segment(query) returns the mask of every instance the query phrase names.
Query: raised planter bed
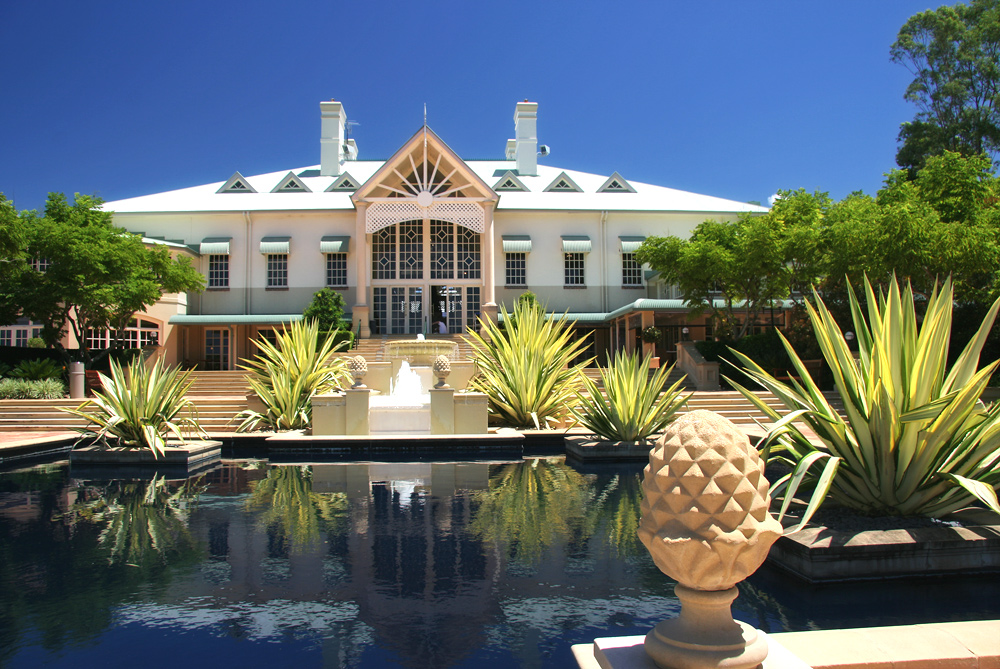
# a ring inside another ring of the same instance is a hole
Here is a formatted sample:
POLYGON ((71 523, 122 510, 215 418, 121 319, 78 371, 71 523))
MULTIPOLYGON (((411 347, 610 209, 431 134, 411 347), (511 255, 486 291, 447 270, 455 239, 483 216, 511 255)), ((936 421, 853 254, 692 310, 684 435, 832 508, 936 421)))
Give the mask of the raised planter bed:
POLYGON ((222 442, 211 440, 198 440, 181 443, 169 442, 163 455, 157 459, 149 449, 103 448, 93 445, 72 450, 69 457, 73 475, 81 475, 99 473, 104 476, 133 475, 139 476, 152 472, 179 474, 187 473, 188 475, 206 470, 220 463, 222 442))
POLYGON ((852 531, 831 529, 825 526, 809 526, 797 533, 781 537, 771 548, 767 563, 813 583, 964 573, 1000 571, 1000 516, 985 510, 969 509, 954 514, 944 520, 959 523, 953 526, 948 524, 902 529, 852 531))

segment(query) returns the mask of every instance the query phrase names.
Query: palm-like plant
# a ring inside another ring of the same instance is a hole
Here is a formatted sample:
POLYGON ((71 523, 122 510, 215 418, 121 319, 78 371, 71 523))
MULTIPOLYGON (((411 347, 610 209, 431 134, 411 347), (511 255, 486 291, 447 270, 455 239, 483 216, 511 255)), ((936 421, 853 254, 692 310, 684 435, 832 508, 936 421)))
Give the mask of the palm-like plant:
POLYGON ((340 345, 328 332, 320 337, 316 320, 296 321, 277 334, 275 345, 262 338, 255 343, 262 354, 240 367, 252 373, 248 378, 250 387, 266 407, 263 414, 249 409, 236 416, 243 419, 236 431, 246 431, 265 427, 272 430, 291 430, 307 428, 311 423, 311 400, 313 396, 331 391, 347 378, 347 363, 344 359, 330 357, 340 345))
POLYGON ((800 380, 782 384, 745 356, 735 352, 750 376, 779 398, 791 412, 782 418, 746 388, 736 387, 776 423, 764 445, 764 459, 783 461, 795 467, 775 488, 785 494, 780 514, 784 514, 801 483, 812 482, 816 486, 798 528, 805 524, 827 495, 843 505, 867 514, 943 516, 978 500, 1000 513, 995 489, 1000 485, 1000 403, 986 408, 979 398, 999 360, 977 371, 981 349, 997 315, 1000 300, 993 307, 950 371, 946 369, 952 317, 952 288, 950 279, 930 296, 922 325, 918 324, 911 287, 901 290, 894 278, 886 294, 876 296, 867 278, 868 321, 852 289, 849 298, 860 355, 854 358, 836 322, 817 294, 815 307, 807 304, 813 327, 845 408, 844 418, 829 405, 789 343, 782 338, 800 380), (802 421, 817 437, 811 441, 794 421, 802 421), (817 474, 813 464, 822 464, 817 474))
POLYGON ((196 418, 196 407, 186 395, 193 382, 190 378, 190 372, 183 372, 178 368, 167 368, 160 359, 148 367, 138 360, 124 368, 112 360, 109 376, 98 374, 102 389, 94 393, 95 397, 74 408, 65 408, 61 410, 87 420, 88 427, 77 429, 84 437, 106 446, 109 436, 117 441, 117 445, 127 448, 149 448, 157 458, 163 455, 167 439, 173 437, 183 442, 185 432, 195 431, 204 434, 196 418))
POLYGON ((308 465, 300 466, 275 466, 269 469, 266 478, 255 483, 251 495, 246 501, 246 509, 261 512, 260 523, 263 527, 272 528, 291 543, 294 552, 304 552, 317 545, 324 531, 341 528, 349 504, 345 493, 317 493, 312 490, 312 470, 308 465))
POLYGON ((650 356, 640 357, 638 352, 632 354, 617 352, 610 367, 599 369, 604 389, 603 395, 595 380, 583 376, 584 392, 576 391, 577 406, 572 407, 572 413, 584 428, 607 440, 636 442, 644 441, 654 434, 661 432, 692 395, 683 395, 680 389, 684 378, 663 391, 673 367, 659 368, 650 376, 649 372, 650 356))
POLYGON ((542 306, 525 301, 518 301, 512 314, 501 306, 503 326, 487 321, 482 321, 486 336, 471 331, 466 338, 472 349, 471 357, 477 364, 479 372, 470 382, 470 388, 487 394, 489 411, 498 416, 503 423, 515 427, 546 426, 549 419, 555 420, 565 413, 581 384, 581 371, 592 359, 576 364, 571 364, 583 351, 586 342, 572 337, 572 323, 556 318, 548 318, 542 306))

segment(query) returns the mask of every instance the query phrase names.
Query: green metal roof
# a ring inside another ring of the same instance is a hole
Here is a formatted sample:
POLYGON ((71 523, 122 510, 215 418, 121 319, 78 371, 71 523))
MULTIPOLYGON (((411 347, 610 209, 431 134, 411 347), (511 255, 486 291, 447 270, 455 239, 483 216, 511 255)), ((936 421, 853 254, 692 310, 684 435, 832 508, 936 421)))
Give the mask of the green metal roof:
POLYGON ((645 237, 639 236, 621 236, 619 237, 621 248, 621 253, 635 253, 641 244, 645 241, 645 237))
POLYGON ((202 240, 199 251, 202 255, 230 255, 230 244, 232 237, 209 237, 202 240))
POLYGON ((256 325, 275 325, 288 323, 303 319, 302 314, 205 314, 179 314, 171 316, 168 323, 176 325, 243 325, 247 324, 256 325))
POLYGON ((562 235, 562 247, 564 253, 590 253, 592 250, 592 243, 588 235, 562 235))
POLYGON ((260 254, 288 254, 290 246, 290 237, 284 236, 282 237, 265 237, 261 239, 260 246, 260 254))
POLYGON ((325 236, 321 238, 320 247, 320 252, 324 254, 333 253, 347 253, 349 248, 350 236, 325 236))
POLYGON ((529 235, 502 235, 503 253, 529 253, 532 249, 532 243, 529 235))

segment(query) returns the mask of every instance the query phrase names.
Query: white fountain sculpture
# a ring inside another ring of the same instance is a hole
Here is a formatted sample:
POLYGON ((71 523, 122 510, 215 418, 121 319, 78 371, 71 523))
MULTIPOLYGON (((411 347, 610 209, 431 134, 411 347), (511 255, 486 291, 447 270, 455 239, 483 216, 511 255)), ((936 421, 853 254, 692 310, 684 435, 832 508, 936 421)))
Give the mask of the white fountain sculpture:
MULTIPOLYGON (((408 361, 403 360, 396 376, 391 383, 389 395, 377 395, 370 398, 369 418, 371 434, 431 434, 431 424, 429 383, 419 371, 411 367, 408 361)), ((419 370, 430 373, 429 368, 419 370)))

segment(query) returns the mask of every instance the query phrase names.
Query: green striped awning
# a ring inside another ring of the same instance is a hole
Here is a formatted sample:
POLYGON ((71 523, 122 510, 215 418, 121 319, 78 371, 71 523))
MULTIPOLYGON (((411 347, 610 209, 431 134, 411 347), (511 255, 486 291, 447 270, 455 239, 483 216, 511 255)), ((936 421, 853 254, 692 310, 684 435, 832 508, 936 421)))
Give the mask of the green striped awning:
POLYGON ((320 247, 320 252, 324 254, 333 253, 348 253, 350 236, 325 236, 321 238, 320 247))
POLYGON ((562 249, 564 253, 590 253, 592 250, 592 243, 589 236, 581 235, 562 235, 562 249))
POLYGON ((260 245, 260 254, 288 254, 290 246, 290 237, 286 236, 282 237, 262 237, 260 245))
POLYGON ((503 235, 502 240, 504 253, 529 253, 532 249, 531 239, 529 235, 503 235))
POLYGON ((204 239, 200 245, 199 252, 203 255, 230 255, 230 247, 231 237, 209 237, 204 239))
POLYGON ((639 236, 621 236, 619 237, 621 248, 621 253, 635 253, 641 244, 645 241, 645 237, 639 236))

